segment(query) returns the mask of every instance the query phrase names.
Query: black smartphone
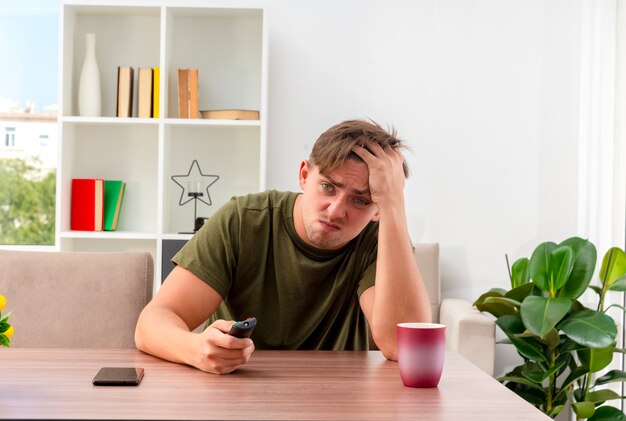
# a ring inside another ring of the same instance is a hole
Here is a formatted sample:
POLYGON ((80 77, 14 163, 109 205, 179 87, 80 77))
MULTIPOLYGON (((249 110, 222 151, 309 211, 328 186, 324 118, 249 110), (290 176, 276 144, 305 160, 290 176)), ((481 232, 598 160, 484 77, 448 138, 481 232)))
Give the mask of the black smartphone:
POLYGON ((135 386, 140 384, 144 374, 144 368, 122 367, 102 367, 92 380, 93 385, 114 386, 135 386))
POLYGON ((249 338, 257 322, 256 318, 251 317, 244 320, 235 322, 229 332, 230 335, 240 338, 249 338))

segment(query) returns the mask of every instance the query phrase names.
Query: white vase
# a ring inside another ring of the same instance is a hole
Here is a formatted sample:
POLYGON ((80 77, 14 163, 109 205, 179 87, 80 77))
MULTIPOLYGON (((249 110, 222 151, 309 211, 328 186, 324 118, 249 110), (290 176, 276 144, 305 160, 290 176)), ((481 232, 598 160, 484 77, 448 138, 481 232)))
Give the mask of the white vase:
POLYGON ((78 96, 79 116, 101 116, 101 95, 100 76, 96 58, 95 50, 96 36, 92 33, 85 34, 85 57, 80 76, 78 96))

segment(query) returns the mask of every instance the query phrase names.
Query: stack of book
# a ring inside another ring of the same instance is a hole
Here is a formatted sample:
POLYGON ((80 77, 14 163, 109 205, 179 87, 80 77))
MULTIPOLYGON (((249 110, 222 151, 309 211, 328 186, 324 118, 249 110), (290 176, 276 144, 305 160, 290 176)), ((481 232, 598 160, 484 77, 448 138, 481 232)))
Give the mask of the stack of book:
POLYGON ((98 178, 90 178, 88 179, 72 179, 71 208, 71 229, 85 231, 113 231, 117 229, 122 202, 125 190, 126 183, 120 180, 106 180, 98 178))
MULTIPOLYGON (((140 118, 159 118, 159 82, 160 72, 158 66, 153 68, 137 68, 137 87, 136 91, 137 105, 137 109, 136 116, 140 118)), ((117 74, 117 92, 116 117, 133 117, 134 81, 134 67, 120 67, 119 66, 117 74)))

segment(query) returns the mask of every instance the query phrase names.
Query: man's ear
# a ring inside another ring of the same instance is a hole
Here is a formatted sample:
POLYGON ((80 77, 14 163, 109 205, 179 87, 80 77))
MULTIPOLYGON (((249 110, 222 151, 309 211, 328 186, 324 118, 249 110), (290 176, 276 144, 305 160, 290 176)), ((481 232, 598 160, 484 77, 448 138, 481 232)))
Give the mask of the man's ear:
POLYGON ((309 174, 310 170, 310 165, 309 161, 305 160, 303 160, 300 165, 299 174, 299 184, 301 189, 304 189, 306 182, 306 180, 309 174))

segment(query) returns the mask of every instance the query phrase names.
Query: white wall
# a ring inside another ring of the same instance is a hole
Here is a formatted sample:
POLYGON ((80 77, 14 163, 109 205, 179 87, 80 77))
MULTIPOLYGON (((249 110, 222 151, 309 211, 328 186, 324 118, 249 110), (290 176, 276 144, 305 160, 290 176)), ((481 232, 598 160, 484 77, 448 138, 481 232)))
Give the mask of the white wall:
POLYGON ((414 151, 408 158, 413 172, 405 190, 411 236, 415 242, 439 242, 441 246, 443 296, 472 299, 493 286, 509 286, 504 256, 508 252, 510 260, 529 255, 541 241, 560 241, 577 234, 579 97, 581 16, 581 0, 421 0, 417 1, 271 0, 268 4, 270 42, 268 188, 297 190, 297 168, 320 133, 331 125, 351 117, 370 117, 382 124, 395 126, 414 151))

